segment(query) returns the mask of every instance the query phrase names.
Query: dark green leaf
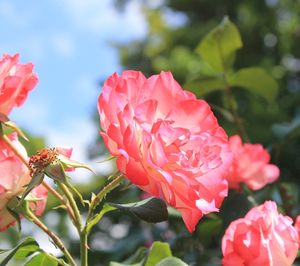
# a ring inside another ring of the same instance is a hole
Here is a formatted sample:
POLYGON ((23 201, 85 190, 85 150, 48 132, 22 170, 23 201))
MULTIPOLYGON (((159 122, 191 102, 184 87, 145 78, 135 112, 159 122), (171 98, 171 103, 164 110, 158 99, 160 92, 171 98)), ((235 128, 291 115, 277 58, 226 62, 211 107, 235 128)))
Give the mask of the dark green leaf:
POLYGON ((46 253, 40 253, 29 260, 24 266, 57 266, 58 264, 57 260, 54 258, 53 258, 46 253))
POLYGON ((39 250, 39 247, 37 243, 32 237, 27 237, 29 238, 24 239, 21 243, 11 250, 7 251, 8 253, 8 254, 0 264, 0 266, 4 266, 15 256, 18 251, 20 252, 18 256, 18 258, 25 256, 26 258, 25 254, 29 254, 29 252, 32 253, 39 250), (24 253, 22 253, 23 251, 24 248, 24 253))
POLYGON ((156 265, 165 258, 173 256, 172 255, 172 254, 168 243, 165 243, 157 241, 153 243, 149 251, 149 254, 146 261, 145 266, 152 266, 156 265))
POLYGON ((138 202, 127 204, 120 204, 110 203, 110 205, 119 209, 128 211, 134 214, 141 219, 145 221, 155 223, 165 221, 168 219, 168 214, 167 207, 164 201, 160 199, 152 197, 138 202))
POLYGON ((276 81, 263 69, 258 67, 253 67, 251 68, 247 68, 241 69, 229 77, 229 81, 232 86, 236 86, 244 88, 248 90, 253 93, 263 96, 267 101, 273 101, 277 94, 278 90, 278 85, 276 81))
POLYGON ((158 266, 187 266, 189 265, 185 263, 181 260, 177 258, 173 257, 168 257, 170 258, 166 258, 162 260, 162 261, 155 265, 158 266))
POLYGON ((242 47, 242 43, 240 35, 238 30, 234 24, 226 17, 225 17, 221 23, 204 37, 205 38, 201 41, 196 50, 197 53, 218 72, 222 72, 231 66, 234 60, 236 50, 242 47))

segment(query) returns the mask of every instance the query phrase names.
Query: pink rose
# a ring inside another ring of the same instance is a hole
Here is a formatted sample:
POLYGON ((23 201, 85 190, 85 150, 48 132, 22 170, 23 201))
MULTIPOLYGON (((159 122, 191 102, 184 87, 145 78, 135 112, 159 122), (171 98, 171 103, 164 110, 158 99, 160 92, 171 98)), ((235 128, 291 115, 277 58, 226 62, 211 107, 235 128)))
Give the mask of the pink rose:
MULTIPOLYGON (((15 219, 11 215, 7 209, 8 203, 17 196, 21 196, 25 190, 24 186, 28 184, 31 179, 30 172, 28 169, 6 144, 0 139, 0 207, 0 231, 6 230, 7 228, 15 223, 15 219)), ((29 204, 31 208, 38 216, 42 214, 45 208, 47 199, 47 191, 41 184, 31 192, 32 197, 36 199, 36 201, 29 204)), ((18 140, 17 135, 14 133, 8 136, 20 153, 27 157, 26 150, 18 140)))
POLYGON ((245 183, 250 189, 254 190, 258 190, 265 186, 266 184, 274 182, 278 178, 280 173, 279 168, 275 165, 269 164, 270 160, 270 156, 267 150, 264 149, 262 145, 258 144, 249 144, 247 143, 243 144, 241 138, 237 135, 236 135, 229 138, 230 147, 233 153, 234 159, 227 179, 229 183, 229 187, 233 189, 240 189, 240 183, 245 183))
POLYGON ((245 217, 234 221, 228 227, 222 240, 222 248, 223 256, 222 264, 225 266, 257 266, 290 266, 296 258, 299 246, 299 240, 297 232, 293 226, 293 222, 291 218, 278 213, 276 203, 271 201, 266 201, 263 205, 253 208, 247 213, 245 217))
POLYGON ((162 72, 147 79, 141 72, 133 71, 126 71, 120 76, 116 73, 109 77, 105 83, 98 102, 98 108, 101 119, 102 135, 105 143, 111 154, 117 157, 117 166, 122 173, 127 176, 129 180, 150 195, 163 198, 166 202, 179 210, 188 229, 191 233, 201 217, 205 214, 218 211, 221 204, 228 191, 228 185, 225 179, 232 159, 227 136, 223 129, 219 126, 217 121, 209 106, 205 101, 196 99, 195 95, 182 89, 170 72, 162 72))
POLYGON ((19 57, 18 53, 17 55, 12 56, 8 55, 4 55, 0 62, 0 113, 8 115, 14 107, 22 105, 26 99, 29 91, 32 90, 38 81, 37 76, 32 72, 33 68, 33 64, 29 63, 25 64, 18 64, 19 57))

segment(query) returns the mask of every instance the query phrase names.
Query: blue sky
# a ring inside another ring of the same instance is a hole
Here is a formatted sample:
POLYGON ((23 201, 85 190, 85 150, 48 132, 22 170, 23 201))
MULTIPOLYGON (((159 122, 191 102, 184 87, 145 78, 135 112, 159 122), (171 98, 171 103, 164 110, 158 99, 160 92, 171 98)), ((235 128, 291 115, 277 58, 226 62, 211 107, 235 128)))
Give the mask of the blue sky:
POLYGON ((101 89, 98 82, 106 78, 115 71, 120 72, 120 68, 117 51, 109 45, 109 41, 118 41, 124 43, 134 39, 143 38, 147 33, 147 26, 142 14, 139 1, 132 1, 126 8, 124 13, 118 13, 113 6, 113 1, 105 0, 82 0, 22 1, 0 0, 0 46, 1 54, 6 53, 11 54, 20 53, 21 62, 33 62, 35 66, 35 71, 39 77, 38 86, 30 94, 28 99, 22 107, 14 110, 11 115, 11 119, 32 132, 46 137, 50 146, 65 145, 74 146, 74 158, 85 160, 85 145, 91 142, 98 130, 91 120, 92 113, 96 110, 97 99, 101 89))

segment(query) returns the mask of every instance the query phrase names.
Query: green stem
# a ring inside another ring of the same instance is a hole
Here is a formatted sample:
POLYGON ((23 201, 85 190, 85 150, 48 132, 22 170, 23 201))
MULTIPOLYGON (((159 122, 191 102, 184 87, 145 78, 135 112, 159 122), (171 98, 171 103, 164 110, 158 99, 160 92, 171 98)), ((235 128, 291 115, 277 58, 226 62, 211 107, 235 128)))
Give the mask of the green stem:
POLYGON ((62 183, 58 182, 58 185, 59 187, 67 198, 71 207, 72 211, 74 214, 74 220, 73 220, 79 234, 81 233, 82 225, 82 219, 80 213, 80 212, 72 194, 67 187, 67 186, 62 183))
POLYGON ((85 229, 83 229, 80 235, 80 254, 81 266, 88 266, 88 235, 85 229))
POLYGON ((25 216, 26 218, 31 221, 35 224, 48 235, 57 247, 61 250, 71 266, 78 266, 69 252, 66 248, 63 243, 58 236, 47 227, 39 218, 35 216, 35 214, 30 211, 28 207, 25 213, 25 214, 25 216))
POLYGON ((95 196, 90 205, 85 227, 87 227, 88 223, 92 218, 93 217, 93 213, 95 209, 98 205, 108 193, 119 185, 124 178, 122 174, 120 174, 109 183, 101 189, 99 193, 95 196))
POLYGON ((91 228, 88 228, 89 223, 93 217, 94 210, 107 194, 119 185, 123 179, 123 177, 124 176, 120 175, 115 178, 109 183, 101 189, 99 193, 94 197, 90 205, 88 214, 85 225, 82 229, 80 233, 80 248, 81 266, 88 266, 88 235, 91 228))

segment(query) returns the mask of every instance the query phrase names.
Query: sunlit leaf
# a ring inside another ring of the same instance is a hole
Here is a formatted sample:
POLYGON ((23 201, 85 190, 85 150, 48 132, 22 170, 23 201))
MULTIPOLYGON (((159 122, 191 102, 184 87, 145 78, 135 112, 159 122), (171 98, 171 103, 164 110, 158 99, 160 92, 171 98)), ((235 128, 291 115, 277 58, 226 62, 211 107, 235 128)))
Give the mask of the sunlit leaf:
POLYGON ((21 258, 30 254, 36 251, 40 250, 39 246, 35 240, 31 237, 27 237, 29 238, 24 239, 21 243, 11 250, 1 250, 0 253, 7 252, 9 253, 7 255, 0 264, 0 266, 4 266, 8 264, 8 263, 16 254, 18 251, 18 258, 21 258))
POLYGON ((152 266, 156 265, 165 258, 169 257, 173 256, 172 255, 169 244, 157 241, 155 241, 152 245, 149 251, 149 254, 146 261, 145 266, 152 266))
POLYGON ((57 260, 56 260, 48 255, 49 254, 44 253, 40 253, 29 260, 24 266, 57 266, 58 264, 57 260))
POLYGON ((236 50, 242 47, 242 43, 239 31, 233 23, 226 17, 225 17, 221 23, 215 28, 205 36, 196 49, 197 53, 218 72, 222 72, 231 66, 234 60, 236 50))
POLYGON ((168 257, 170 258, 166 258, 159 262, 160 263, 155 264, 155 266, 188 266, 188 264, 187 264, 181 260, 175 257, 168 257))
POLYGON ((244 88, 248 90, 253 93, 257 94, 264 97, 267 101, 273 101, 277 94, 278 90, 278 85, 276 81, 263 69, 258 67, 247 68, 241 69, 229 77, 229 81, 231 85, 244 88))

